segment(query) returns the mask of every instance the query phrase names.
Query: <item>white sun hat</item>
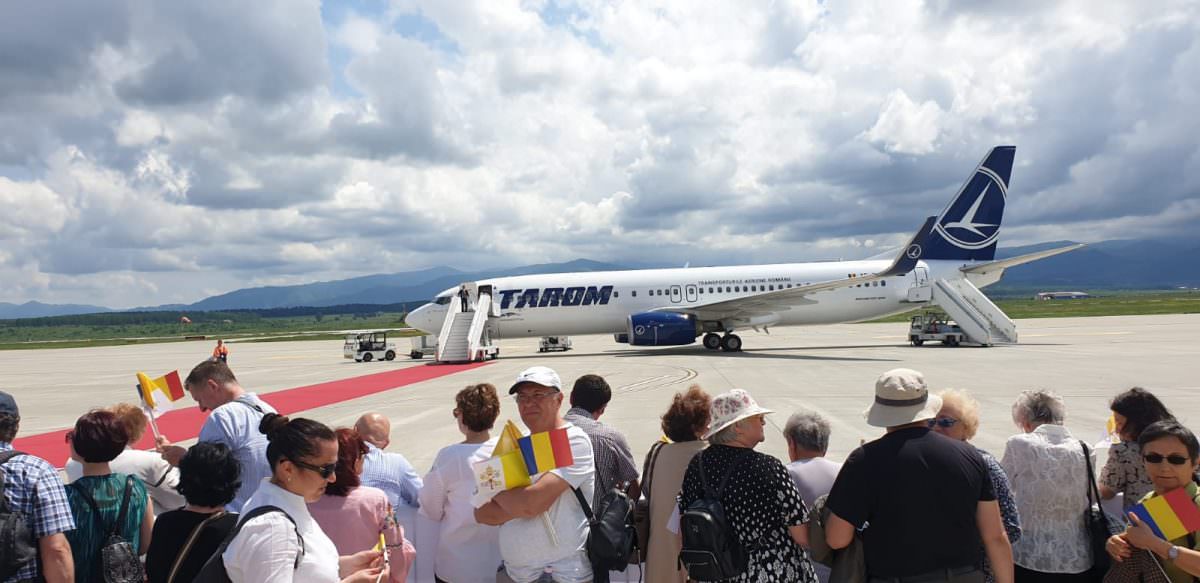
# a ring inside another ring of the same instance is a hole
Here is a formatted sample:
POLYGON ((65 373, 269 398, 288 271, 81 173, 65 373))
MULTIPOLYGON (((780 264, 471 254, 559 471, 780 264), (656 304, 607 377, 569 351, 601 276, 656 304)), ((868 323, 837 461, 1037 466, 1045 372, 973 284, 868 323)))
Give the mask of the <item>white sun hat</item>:
POLYGON ((903 368, 897 368, 884 373, 876 380, 874 404, 864 413, 869 425, 885 428, 905 425, 918 421, 936 417, 942 406, 942 400, 940 396, 930 394, 924 377, 919 371, 903 368))
POLYGON ((713 399, 711 407, 710 429, 703 435, 703 439, 708 439, 723 429, 743 419, 757 415, 774 413, 773 411, 759 406, 749 393, 741 389, 734 389, 728 392, 720 394, 713 399))

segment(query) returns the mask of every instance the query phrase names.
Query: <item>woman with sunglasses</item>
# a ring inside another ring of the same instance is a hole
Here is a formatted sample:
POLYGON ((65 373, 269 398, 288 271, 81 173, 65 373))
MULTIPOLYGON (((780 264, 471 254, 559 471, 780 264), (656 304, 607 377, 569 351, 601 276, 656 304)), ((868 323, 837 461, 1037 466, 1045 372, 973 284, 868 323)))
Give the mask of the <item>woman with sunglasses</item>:
POLYGON ((241 509, 245 517, 260 507, 271 506, 283 511, 263 513, 245 522, 222 556, 228 576, 233 583, 335 583, 374 583, 385 569, 380 551, 368 550, 348 556, 339 556, 337 548, 309 513, 307 504, 319 500, 329 484, 335 481, 339 447, 334 432, 319 422, 301 418, 292 420, 274 413, 266 413, 258 428, 268 439, 266 455, 272 472, 241 509))
MULTIPOLYGON (((1153 486, 1153 491, 1145 496, 1141 501, 1183 488, 1194 505, 1200 508, 1200 490, 1197 486, 1196 473, 1200 465, 1200 443, 1192 432, 1172 419, 1155 423, 1144 429, 1137 440, 1145 467, 1153 486)), ((1106 546, 1108 553, 1118 562, 1130 557, 1134 548, 1149 550, 1157 556, 1166 573, 1173 583, 1192 583, 1200 573, 1200 542, 1196 532, 1170 541, 1162 539, 1130 512, 1127 516, 1131 524, 1124 533, 1111 537, 1106 546)))
MULTIPOLYGON (((978 402, 965 390, 949 389, 938 394, 942 397, 942 406, 935 418, 928 421, 933 431, 959 441, 968 442, 975 436, 980 422, 978 402)), ((1019 514, 1007 475, 997 459, 988 452, 976 447, 987 466, 989 477, 995 490, 1005 530, 1011 543, 1015 543, 1021 538, 1021 530, 1019 514)), ((985 575, 985 581, 990 582, 995 580, 985 554, 981 568, 985 575)))
POLYGON ((309 511, 318 524, 335 545, 340 554, 349 554, 372 548, 379 544, 381 534, 389 550, 390 581, 399 583, 405 580, 416 553, 411 543, 405 540, 403 527, 396 521, 386 494, 380 489, 361 485, 360 478, 368 449, 365 442, 356 430, 346 428, 336 430, 338 449, 336 480, 326 486, 325 492, 318 501, 308 504, 309 511))

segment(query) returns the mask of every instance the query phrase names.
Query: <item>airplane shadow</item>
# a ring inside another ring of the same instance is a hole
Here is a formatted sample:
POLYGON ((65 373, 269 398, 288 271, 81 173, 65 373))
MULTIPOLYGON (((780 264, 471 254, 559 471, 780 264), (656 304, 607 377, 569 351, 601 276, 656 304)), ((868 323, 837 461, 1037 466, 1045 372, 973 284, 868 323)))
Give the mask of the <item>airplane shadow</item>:
MULTIPOLYGON (((582 353, 571 351, 562 354, 574 357, 616 357, 621 358, 663 356, 689 356, 704 355, 715 358, 723 356, 733 358, 772 359, 790 360, 864 362, 899 362, 901 359, 854 357, 820 356, 801 354, 785 354, 780 351, 801 350, 806 351, 811 350, 875 348, 894 348, 896 345, 863 345, 865 346, 813 347, 755 349, 744 349, 740 352, 730 353, 719 351, 711 351, 698 346, 689 346, 673 348, 635 349, 616 349, 609 351, 595 353, 582 353)), ((555 355, 550 352, 524 355, 501 355, 501 359, 507 360, 551 358, 555 355)))

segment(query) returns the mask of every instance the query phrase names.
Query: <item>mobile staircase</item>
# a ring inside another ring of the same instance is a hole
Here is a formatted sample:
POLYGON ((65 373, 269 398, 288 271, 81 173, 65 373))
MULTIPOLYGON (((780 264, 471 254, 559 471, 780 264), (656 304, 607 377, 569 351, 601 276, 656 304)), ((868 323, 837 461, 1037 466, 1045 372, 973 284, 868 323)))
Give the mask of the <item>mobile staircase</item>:
MULTIPOLYGON (((460 363, 475 362, 497 357, 500 349, 491 342, 487 324, 495 308, 490 287, 482 286, 471 290, 474 300, 474 310, 465 312, 461 310, 461 303, 456 297, 449 303, 447 313, 438 338, 436 360, 440 363, 460 363)), ((468 284, 469 289, 475 287, 468 284)))
POLYGON ((999 343, 1017 343, 1018 337, 1015 324, 989 299, 967 279, 943 279, 939 278, 934 281, 931 300, 944 310, 962 329, 968 341, 985 346, 989 346, 999 343))

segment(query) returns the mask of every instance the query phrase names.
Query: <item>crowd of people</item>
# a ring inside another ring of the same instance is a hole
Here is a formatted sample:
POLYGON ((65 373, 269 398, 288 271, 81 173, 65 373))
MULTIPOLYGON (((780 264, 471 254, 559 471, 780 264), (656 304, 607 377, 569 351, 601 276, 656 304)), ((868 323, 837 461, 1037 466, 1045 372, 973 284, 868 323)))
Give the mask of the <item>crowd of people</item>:
POLYGON ((831 423, 816 410, 793 411, 783 428, 787 461, 754 450, 766 437, 768 410, 741 388, 711 396, 697 385, 675 394, 660 418, 662 435, 639 461, 621 430, 601 420, 614 396, 605 378, 588 374, 576 379, 568 393, 556 371, 538 365, 522 372, 508 390, 529 433, 565 430, 570 460, 531 477, 531 484, 481 499, 473 465, 493 457, 501 393, 491 384, 470 385, 455 394, 452 416, 463 439, 440 450, 423 479, 390 445, 391 423, 379 413, 365 412, 352 427, 333 428, 312 419, 284 417, 242 386, 219 358, 198 364, 183 386, 208 414, 195 445, 184 448, 159 437, 156 452, 132 448, 148 427, 143 409, 126 403, 86 412, 66 435, 70 450, 65 485, 50 462, 12 450, 21 417, 14 397, 0 391, 0 538, 5 545, 0 581, 108 581, 359 582, 406 581, 418 553, 396 512, 406 506, 439 525, 436 549, 428 549, 437 583, 609 581, 607 569, 594 568, 588 540, 600 505, 626 497, 640 508, 629 520, 642 534, 629 561, 644 582, 728 581, 871 582, 1195 581, 1200 575, 1200 547, 1193 533, 1169 541, 1133 514, 1106 517, 1100 534, 1093 527, 1101 499, 1123 496, 1123 508, 1182 489, 1200 515, 1200 442, 1153 393, 1137 387, 1115 395, 1110 404, 1116 437, 1103 468, 1095 468, 1095 451, 1066 428, 1066 402, 1050 390, 1023 391, 1012 404, 1012 420, 1020 432, 1008 439, 1000 458, 971 444, 980 426, 980 404, 965 390, 931 391, 920 372, 899 368, 880 375, 865 420, 884 433, 854 450, 842 463, 828 458, 831 423), (727 572, 717 580, 701 573, 727 572))

